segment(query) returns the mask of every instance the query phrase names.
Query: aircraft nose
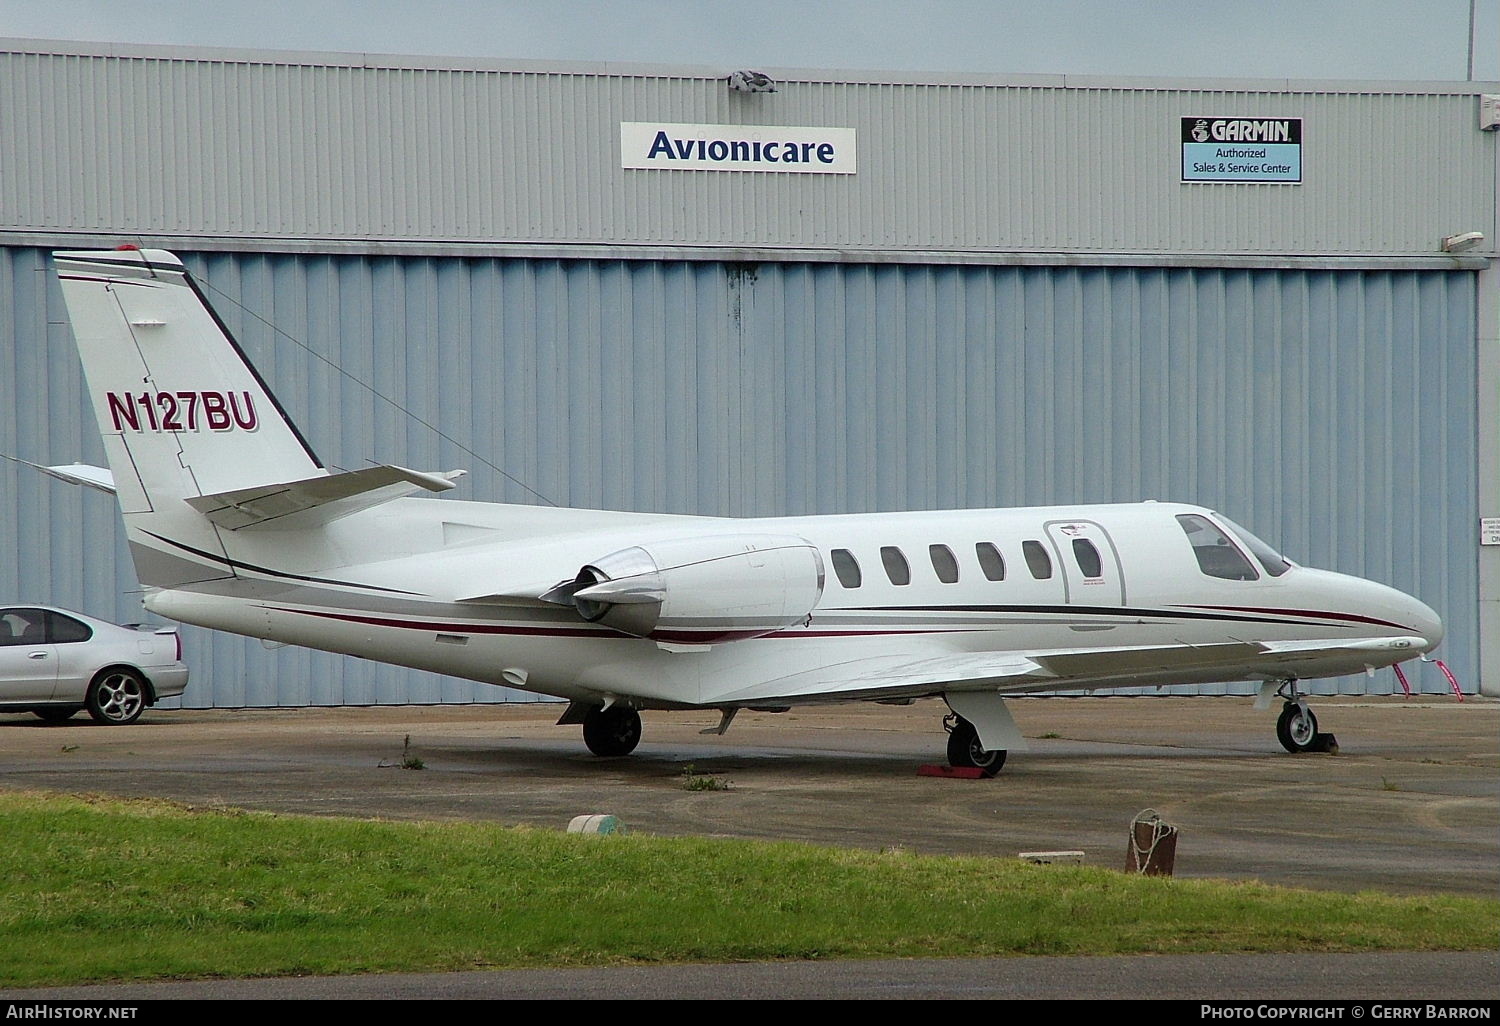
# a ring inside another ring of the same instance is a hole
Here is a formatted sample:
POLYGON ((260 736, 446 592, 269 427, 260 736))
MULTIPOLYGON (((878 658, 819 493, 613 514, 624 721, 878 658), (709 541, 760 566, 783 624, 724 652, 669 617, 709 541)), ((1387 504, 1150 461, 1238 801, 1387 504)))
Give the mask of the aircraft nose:
POLYGON ((1410 604, 1410 619, 1424 641, 1424 653, 1434 651, 1445 637, 1445 629, 1440 617, 1432 608, 1411 596, 1406 596, 1407 600, 1410 604))

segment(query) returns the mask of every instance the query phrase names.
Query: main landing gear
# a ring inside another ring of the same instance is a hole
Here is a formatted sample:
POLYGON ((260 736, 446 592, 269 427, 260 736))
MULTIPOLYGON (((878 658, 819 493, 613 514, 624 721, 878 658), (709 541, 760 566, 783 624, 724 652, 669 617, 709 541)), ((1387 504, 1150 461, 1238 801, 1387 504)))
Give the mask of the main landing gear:
POLYGON ((950 765, 961 768, 978 768, 986 778, 995 776, 1004 765, 1007 754, 1006 750, 985 750, 973 724, 958 715, 950 713, 943 720, 944 728, 948 731, 947 754, 950 765))
POLYGON ((636 747, 641 737, 642 729, 640 716, 635 710, 623 706, 615 705, 607 708, 594 708, 585 713, 583 719, 583 732, 586 745, 595 755, 604 757, 629 755, 636 747))
POLYGON ((1276 732, 1278 740, 1287 751, 1295 754, 1328 751, 1334 743, 1331 735, 1319 733, 1317 719, 1299 691, 1296 678, 1288 678, 1282 682, 1276 693, 1286 701, 1277 721, 1276 732))

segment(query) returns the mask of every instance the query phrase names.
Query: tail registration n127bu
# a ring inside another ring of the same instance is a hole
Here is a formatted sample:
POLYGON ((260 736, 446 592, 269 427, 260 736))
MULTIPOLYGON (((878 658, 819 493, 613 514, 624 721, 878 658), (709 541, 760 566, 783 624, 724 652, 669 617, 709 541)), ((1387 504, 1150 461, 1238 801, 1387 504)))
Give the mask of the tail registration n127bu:
POLYGON ((162 250, 55 253, 56 265, 110 469, 59 468, 61 477, 115 490, 148 609, 184 623, 518 688, 569 700, 560 723, 580 724, 589 749, 605 757, 631 753, 640 739, 642 709, 715 709, 722 734, 738 710, 855 700, 900 703, 935 694, 947 701, 950 762, 992 773, 1023 743, 1004 696, 1062 690, 1259 680, 1264 705, 1280 694, 1279 741, 1292 752, 1314 747, 1318 725, 1297 682, 1388 667, 1433 650, 1444 632, 1435 611, 1406 594, 1370 581, 1294 564, 1241 527, 1208 508, 1162 502, 1084 506, 737 519, 550 508, 417 497, 451 490, 462 471, 428 472, 387 465, 334 473, 321 463, 176 257, 162 250))

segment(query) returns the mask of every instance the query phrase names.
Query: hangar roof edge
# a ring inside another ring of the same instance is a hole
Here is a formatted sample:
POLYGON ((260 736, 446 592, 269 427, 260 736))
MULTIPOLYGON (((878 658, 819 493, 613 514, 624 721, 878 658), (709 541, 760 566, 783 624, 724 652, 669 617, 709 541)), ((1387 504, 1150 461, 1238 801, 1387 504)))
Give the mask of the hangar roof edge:
MULTIPOLYGON (((63 56, 374 69, 570 75, 604 77, 643 77, 721 79, 737 68, 702 65, 650 64, 258 49, 0 37, 0 54, 63 56)), ((1160 91, 1461 95, 1500 92, 1500 81, 1437 81, 1256 78, 1188 78, 1047 74, 995 74, 933 71, 910 72, 863 69, 810 69, 761 67, 761 71, 782 82, 940 86, 957 86, 1160 91)))

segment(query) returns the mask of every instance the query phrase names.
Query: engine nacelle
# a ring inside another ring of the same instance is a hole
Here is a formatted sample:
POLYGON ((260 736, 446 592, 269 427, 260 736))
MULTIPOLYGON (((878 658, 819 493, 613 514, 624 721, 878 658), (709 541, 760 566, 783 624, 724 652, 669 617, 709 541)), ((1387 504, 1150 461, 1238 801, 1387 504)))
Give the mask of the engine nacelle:
POLYGON ((583 566, 574 582, 561 589, 585 620, 600 623, 629 634, 671 644, 708 645, 763 636, 806 621, 820 599, 824 585, 823 557, 812 543, 797 536, 725 535, 661 541, 621 550, 583 566))

